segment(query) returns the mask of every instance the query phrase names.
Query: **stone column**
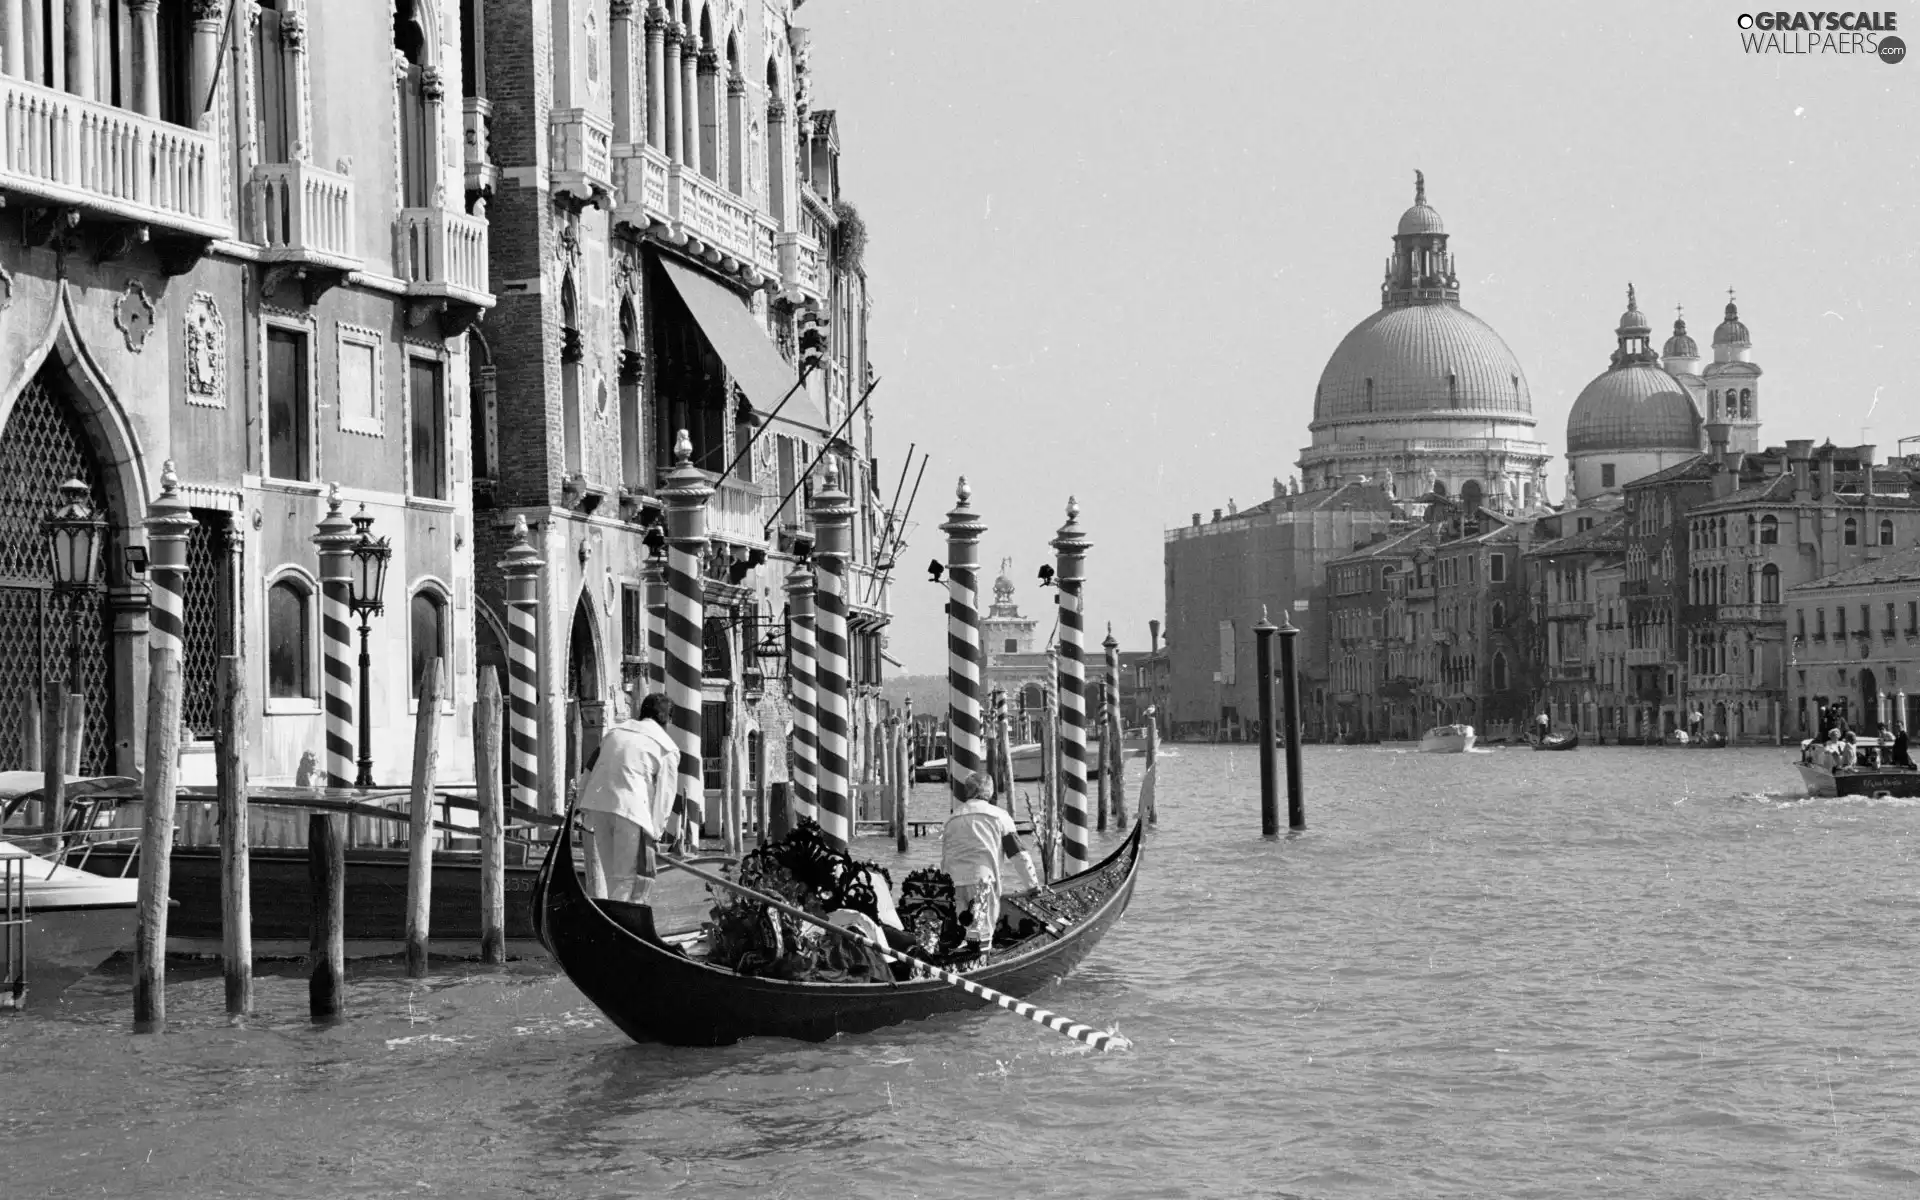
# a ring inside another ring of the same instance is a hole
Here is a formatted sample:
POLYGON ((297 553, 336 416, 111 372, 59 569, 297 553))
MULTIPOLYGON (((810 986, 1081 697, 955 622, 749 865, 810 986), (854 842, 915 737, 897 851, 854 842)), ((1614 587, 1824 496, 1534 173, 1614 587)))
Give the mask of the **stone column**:
POLYGON ((609 41, 612 80, 611 97, 611 111, 614 144, 626 144, 636 140, 633 136, 633 0, 610 0, 609 41))
POLYGON ((189 128, 199 128, 208 97, 217 77, 222 25, 225 14, 222 0, 192 0, 191 69, 191 90, 187 115, 189 128))
MULTIPOLYGON (((133 72, 136 82, 132 103, 134 110, 142 115, 156 118, 159 114, 157 0, 130 0, 133 36, 133 72)), ((6 0, 9 4, 20 5, 24 0, 6 0)))
POLYGON ((285 89, 283 107, 288 119, 288 132, 291 142, 288 148, 289 160, 310 162, 313 137, 311 113, 304 101, 308 88, 308 56, 305 44, 305 18, 303 10, 290 10, 281 14, 280 41, 284 60, 283 75, 285 89))
POLYGON ((684 161, 681 112, 683 101, 681 90, 682 31, 677 23, 669 21, 664 28, 663 99, 663 114, 665 137, 664 150, 670 162, 679 163, 684 161))
POLYGON ((769 102, 767 117, 767 138, 769 150, 768 209, 778 229, 784 230, 788 227, 787 216, 786 182, 791 168, 791 158, 786 152, 787 109, 781 101, 774 99, 769 102))
MULTIPOLYGON (((25 18, 25 0, 0 0, 0 71, 9 76, 20 78, 25 76, 24 50, 25 46, 22 24, 25 18)), ((148 5, 156 0, 147 0, 148 5)))
POLYGON ((701 168, 701 151, 699 133, 699 48, 698 35, 690 29, 685 32, 681 55, 681 99, 680 104, 683 163, 695 173, 699 173, 701 168))
POLYGON ((445 208, 444 197, 447 193, 444 166, 446 152, 443 146, 448 134, 443 117, 443 108, 445 92, 444 77, 437 67, 428 65, 421 68, 421 92, 425 114, 428 160, 423 164, 427 183, 426 202, 431 205, 445 208))
POLYGON ((742 195, 745 190, 746 169, 745 154, 745 108, 746 82, 744 76, 735 72, 727 80, 727 97, 726 146, 723 157, 727 165, 727 188, 733 195, 742 195), (734 131, 739 131, 739 137, 733 137, 734 131))
POLYGON ((719 123, 719 58, 714 46, 702 48, 697 60, 699 101, 695 113, 697 131, 695 140, 699 147, 702 173, 717 181, 721 178, 722 144, 719 123))
POLYGON ((88 100, 95 99, 94 26, 94 0, 65 0, 67 31, 67 91, 88 100))
POLYGON ((665 52, 666 31, 669 21, 660 5, 652 4, 647 9, 644 22, 645 36, 645 105, 646 119, 645 140, 647 145, 657 150, 664 150, 666 121, 665 52))

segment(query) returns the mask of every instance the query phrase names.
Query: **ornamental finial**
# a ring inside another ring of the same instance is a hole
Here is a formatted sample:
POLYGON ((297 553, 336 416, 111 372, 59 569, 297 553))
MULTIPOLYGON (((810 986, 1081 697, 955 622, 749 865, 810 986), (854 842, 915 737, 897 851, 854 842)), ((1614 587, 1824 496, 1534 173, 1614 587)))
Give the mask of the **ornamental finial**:
POLYGON ((516 515, 512 533, 512 539, 514 543, 529 543, 529 530, 525 515, 521 513, 516 515))
POLYGON ((1425 190, 1424 175, 1421 170, 1416 169, 1416 191, 1414 201, 1415 205, 1423 205, 1427 204, 1425 190))
POLYGON ((692 447, 689 432, 683 427, 678 432, 674 445, 674 450, 676 457, 675 463, 676 467, 690 465, 692 447))
POLYGON ((174 460, 170 458, 164 461, 160 480, 161 484, 162 494, 169 497, 177 496, 180 482, 176 469, 174 460))
POLYGON ((1629 311, 1637 311, 1637 305, 1635 287, 1630 281, 1627 288, 1627 306, 1629 311))
POLYGON ((966 477, 962 475, 958 479, 956 494, 958 501, 963 505, 971 501, 972 489, 966 477))
POLYGON ((823 491, 838 491, 840 486, 837 456, 830 455, 823 473, 823 491))
POLYGON ((1076 497, 1070 496, 1066 510, 1069 521, 1077 520, 1081 510, 1076 497))
POLYGON ((335 480, 329 484, 327 494, 330 513, 338 513, 342 506, 342 498, 340 484, 335 480))

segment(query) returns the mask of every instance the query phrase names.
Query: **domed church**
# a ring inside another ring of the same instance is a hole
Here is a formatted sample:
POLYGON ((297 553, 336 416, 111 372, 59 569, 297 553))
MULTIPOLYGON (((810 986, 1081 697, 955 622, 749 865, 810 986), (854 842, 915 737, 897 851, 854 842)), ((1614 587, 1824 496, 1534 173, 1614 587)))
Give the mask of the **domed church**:
POLYGON ((1333 351, 1316 388, 1312 441, 1297 460, 1308 492, 1370 477, 1402 501, 1437 492, 1508 512, 1545 505, 1547 448, 1536 439, 1529 389, 1515 354, 1492 328, 1461 306, 1458 279, 1442 217, 1427 203, 1423 175, 1417 171, 1414 204, 1401 215, 1381 288, 1382 307, 1353 328, 1333 351))

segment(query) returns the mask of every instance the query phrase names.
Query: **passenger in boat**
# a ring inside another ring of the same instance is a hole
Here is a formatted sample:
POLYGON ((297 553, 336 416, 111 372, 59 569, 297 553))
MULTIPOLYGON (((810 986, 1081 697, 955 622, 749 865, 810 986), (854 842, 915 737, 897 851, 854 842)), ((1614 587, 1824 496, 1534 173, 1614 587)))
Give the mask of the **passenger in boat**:
POLYGON ((994 788, 991 779, 983 773, 973 773, 962 785, 962 804, 947 821, 942 832, 942 867, 954 884, 956 910, 971 904, 972 918, 968 940, 979 947, 990 947, 999 921, 1001 896, 1032 890, 1039 878, 1028 852, 1019 843, 1015 824, 1010 814, 993 803, 994 788), (1008 878, 1007 864, 1014 864, 1013 878, 1008 878))
POLYGON ((1835 742, 1831 748, 1834 755, 1835 769, 1852 768, 1858 765, 1859 757, 1854 735, 1849 732, 1835 742))
POLYGON ((1548 737, 1551 725, 1550 715, 1543 711, 1535 720, 1538 740, 1544 741, 1548 737))
MULTIPOLYGON (((600 745, 579 790, 578 803, 592 835, 589 857, 589 890, 598 898, 645 904, 650 896, 655 870, 652 851, 659 844, 671 845, 682 818, 677 801, 679 752, 664 723, 670 712, 666 696, 656 693, 644 697, 637 720, 619 719, 604 731, 600 745)), ((624 696, 615 696, 616 714, 624 705, 624 696)))
POLYGON ((1909 734, 1903 730, 1896 734, 1886 754, 1886 766, 1913 769, 1915 765, 1910 753, 1909 734))

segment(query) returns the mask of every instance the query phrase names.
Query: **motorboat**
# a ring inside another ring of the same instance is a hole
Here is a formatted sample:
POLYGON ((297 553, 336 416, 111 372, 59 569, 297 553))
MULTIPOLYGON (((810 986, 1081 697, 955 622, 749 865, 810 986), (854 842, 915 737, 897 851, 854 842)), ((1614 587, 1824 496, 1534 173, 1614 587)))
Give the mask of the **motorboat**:
POLYGON ((1476 734, 1473 726, 1466 724, 1454 724, 1435 727, 1426 731, 1419 744, 1419 751, 1425 753, 1464 753, 1472 749, 1476 740, 1476 734))
POLYGON ((1894 766, 1885 762, 1892 744, 1876 737, 1856 735, 1854 745, 1859 762, 1853 767, 1834 767, 1819 743, 1809 738, 1801 743, 1801 754, 1795 765, 1811 796, 1825 797, 1848 796, 1920 798, 1920 770, 1910 766, 1894 766))
POLYGON ((115 954, 133 948, 137 914, 138 879, 93 873, 27 850, 12 840, 0 840, 0 860, 20 872, 27 921, 25 945, 25 996, 36 1001, 52 1000, 115 954))

